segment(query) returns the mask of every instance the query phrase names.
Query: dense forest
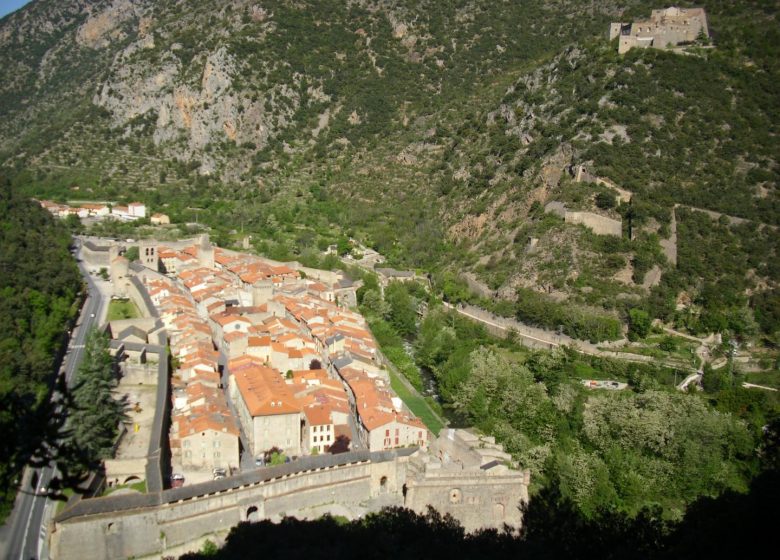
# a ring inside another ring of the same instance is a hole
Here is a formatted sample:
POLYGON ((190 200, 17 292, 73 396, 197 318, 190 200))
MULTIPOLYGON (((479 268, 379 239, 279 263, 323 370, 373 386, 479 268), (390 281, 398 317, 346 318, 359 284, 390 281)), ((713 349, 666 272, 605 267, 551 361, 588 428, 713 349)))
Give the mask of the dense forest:
POLYGON ((665 519, 679 519, 688 506, 702 496, 717 496, 728 490, 745 491, 751 478, 758 472, 766 425, 780 418, 780 401, 775 394, 742 388, 743 376, 731 366, 714 371, 705 368, 705 391, 687 393, 676 390, 674 379, 687 375, 658 363, 635 363, 583 355, 568 348, 552 352, 527 349, 511 338, 500 340, 489 335, 480 325, 444 308, 420 286, 412 283, 389 283, 382 297, 369 275, 358 293, 362 308, 383 351, 422 392, 424 372, 433 377, 439 400, 429 402, 454 422, 473 426, 495 437, 526 468, 531 469, 534 489, 554 487, 587 519, 608 508, 633 517, 645 508, 655 506, 665 519), (582 385, 584 379, 609 379, 628 383, 627 391, 592 390, 582 385), (423 302, 428 307, 424 320, 416 321, 416 311, 423 302))
POLYGON ((4 435, 0 444, 0 518, 4 518, 16 492, 14 482, 20 476, 22 466, 36 449, 50 416, 48 400, 53 378, 55 358, 65 339, 67 324, 75 315, 77 308, 75 303, 81 288, 80 276, 69 250, 70 237, 65 229, 37 204, 13 191, 5 177, 0 177, 0 430, 4 435))

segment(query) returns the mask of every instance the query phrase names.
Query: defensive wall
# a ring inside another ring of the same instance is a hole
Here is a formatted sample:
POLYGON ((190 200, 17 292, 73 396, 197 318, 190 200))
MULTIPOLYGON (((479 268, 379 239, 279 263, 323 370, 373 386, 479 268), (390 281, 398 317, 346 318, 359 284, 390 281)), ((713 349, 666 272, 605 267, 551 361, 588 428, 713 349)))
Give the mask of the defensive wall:
POLYGON ((545 205, 545 212, 554 214, 563 218, 566 223, 579 224, 586 226, 598 235, 610 235, 622 237, 622 221, 609 218, 592 212, 572 211, 568 210, 562 202, 553 201, 545 205))
POLYGON ((309 457, 288 464, 260 469, 232 477, 185 487, 141 494, 113 496, 80 501, 56 517, 50 545, 52 559, 100 560, 161 555, 168 549, 182 547, 205 536, 228 530, 240 522, 284 515, 298 510, 331 503, 359 505, 381 496, 385 505, 402 505, 407 460, 418 448, 407 448, 388 452, 357 452, 309 457))
POLYGON ((413 447, 381 452, 358 451, 342 454, 305 457, 289 464, 258 469, 223 479, 175 489, 83 500, 68 508, 56 517, 50 545, 51 557, 56 559, 101 560, 162 555, 188 550, 207 537, 225 533, 240 522, 326 511, 330 505, 362 512, 378 510, 385 506, 401 506, 424 513, 430 505, 443 514, 451 514, 468 532, 485 527, 519 527, 522 519, 520 505, 528 499, 529 472, 515 469, 507 455, 489 438, 449 430, 440 437, 465 442, 461 448, 441 441, 439 456, 413 447))
POLYGON ((479 307, 463 303, 455 305, 444 302, 444 306, 455 311, 464 316, 481 323, 490 334, 505 339, 512 331, 518 342, 524 346, 535 349, 552 350, 564 344, 569 344, 573 341, 564 335, 545 334, 543 330, 523 325, 512 319, 498 316, 479 307))

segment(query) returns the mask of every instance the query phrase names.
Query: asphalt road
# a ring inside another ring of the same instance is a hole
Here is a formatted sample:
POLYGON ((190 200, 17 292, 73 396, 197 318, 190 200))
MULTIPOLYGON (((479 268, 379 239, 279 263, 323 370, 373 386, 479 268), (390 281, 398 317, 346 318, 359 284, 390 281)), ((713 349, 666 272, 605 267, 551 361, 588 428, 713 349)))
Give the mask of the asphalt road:
MULTIPOLYGON (((45 495, 57 465, 51 465, 27 474, 24 479, 29 481, 21 491, 9 521, 7 557, 12 560, 24 560, 40 558, 47 531, 43 525, 44 512, 48 499, 45 495)), ((79 261, 79 268, 88 286, 88 296, 82 308, 80 317, 72 333, 70 343, 60 371, 66 378, 69 387, 73 384, 76 371, 83 359, 86 337, 99 320, 105 302, 91 277, 79 261)), ((53 399, 59 398, 54 394, 53 399)))

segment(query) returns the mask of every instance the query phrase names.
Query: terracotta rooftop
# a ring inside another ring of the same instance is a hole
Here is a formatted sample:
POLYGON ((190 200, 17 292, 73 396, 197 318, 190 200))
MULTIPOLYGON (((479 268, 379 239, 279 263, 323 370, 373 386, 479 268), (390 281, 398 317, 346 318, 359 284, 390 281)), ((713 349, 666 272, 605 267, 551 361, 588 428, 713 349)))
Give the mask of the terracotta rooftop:
POLYGON ((262 366, 252 366, 243 368, 236 372, 231 369, 238 389, 252 416, 261 416, 296 413, 301 411, 300 403, 295 399, 280 373, 270 368, 262 366))

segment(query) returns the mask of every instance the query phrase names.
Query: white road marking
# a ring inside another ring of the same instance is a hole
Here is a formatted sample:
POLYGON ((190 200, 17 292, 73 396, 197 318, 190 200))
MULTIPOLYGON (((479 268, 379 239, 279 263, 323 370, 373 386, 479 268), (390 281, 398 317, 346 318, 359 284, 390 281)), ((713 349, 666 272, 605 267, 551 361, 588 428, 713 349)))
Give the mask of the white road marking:
POLYGON ((24 538, 23 540, 19 558, 20 560, 24 560, 24 558, 29 530, 32 518, 35 508, 35 500, 37 499, 44 476, 44 472, 41 468, 40 474, 38 478, 38 482, 35 489, 34 495, 32 499, 33 501, 25 528, 24 533, 24 538))

